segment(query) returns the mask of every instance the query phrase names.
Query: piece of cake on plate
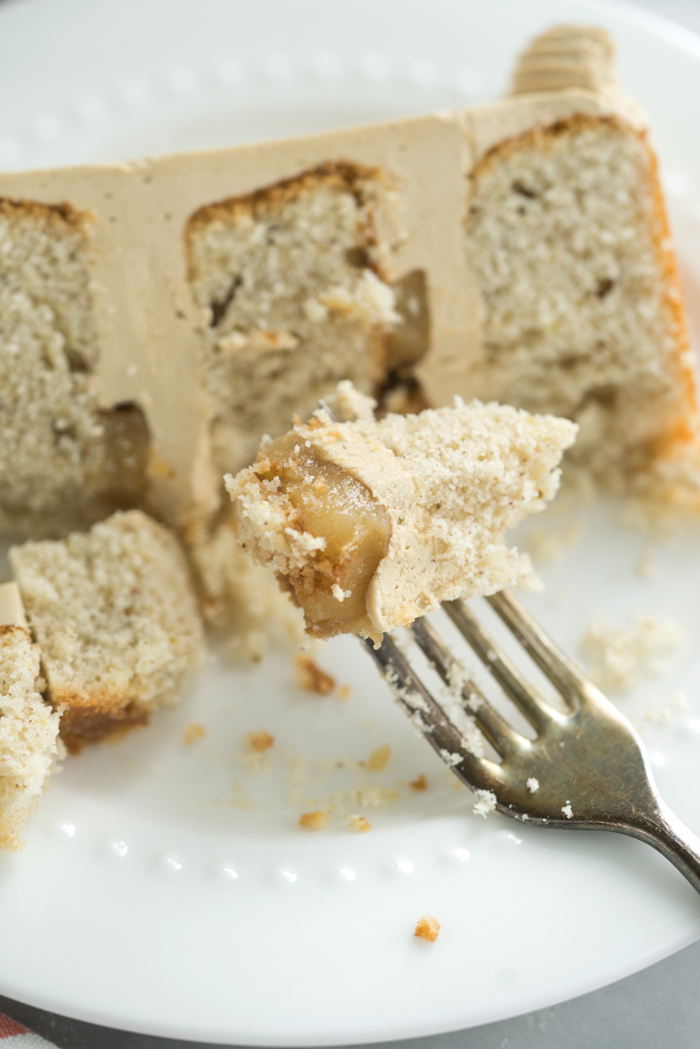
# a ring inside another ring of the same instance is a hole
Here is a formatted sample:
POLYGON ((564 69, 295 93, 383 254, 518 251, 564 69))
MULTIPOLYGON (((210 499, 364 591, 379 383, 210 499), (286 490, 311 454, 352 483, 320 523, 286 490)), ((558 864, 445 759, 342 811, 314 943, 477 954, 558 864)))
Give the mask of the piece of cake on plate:
POLYGON ((0 586, 0 851, 18 851, 24 846, 23 833, 26 822, 36 805, 58 757, 59 714, 40 694, 40 663, 38 647, 32 643, 17 586, 13 582, 0 586))
POLYGON ((31 542, 10 548, 10 559, 33 636, 39 647, 48 700, 61 712, 60 733, 69 751, 77 752, 86 744, 146 723, 157 705, 174 700, 189 672, 202 660, 205 650, 202 624, 184 555, 174 535, 138 510, 118 513, 84 533, 74 532, 64 540, 31 542))
POLYGON ((602 30, 562 26, 538 37, 520 59, 510 99, 472 111, 475 149, 468 182, 465 242, 478 321, 472 352, 479 346, 472 378, 458 392, 570 418, 579 424, 579 437, 568 458, 583 467, 601 488, 618 492, 655 492, 658 498, 699 500, 700 490, 698 415, 692 361, 678 276, 655 156, 642 115, 616 84, 613 43, 602 30), (596 112, 586 102, 587 96, 609 102, 609 109, 596 112), (581 96, 577 105, 566 106, 571 97, 581 96))
POLYGON ((189 279, 194 299, 206 316, 205 337, 200 341, 199 358, 212 416, 212 439, 215 458, 222 471, 248 464, 254 456, 262 433, 281 434, 287 427, 293 413, 310 414, 318 399, 331 391, 339 379, 349 378, 365 393, 373 392, 386 376, 389 328, 399 319, 394 308, 394 293, 384 279, 379 258, 374 203, 379 172, 347 163, 331 162, 252 193, 207 205, 190 218, 186 231, 189 279))
POLYGON ((0 389, 0 529, 26 536, 50 529, 57 534, 126 506, 144 507, 188 537, 206 535, 222 506, 221 474, 249 464, 263 435, 280 436, 296 411, 303 419, 342 377, 395 407, 449 406, 455 394, 568 417, 581 426, 572 456, 602 487, 619 491, 655 490, 661 498, 700 505, 698 419, 685 322, 655 159, 642 112, 617 86, 611 41, 602 30, 559 26, 537 39, 519 60, 512 94, 487 105, 292 139, 110 165, 0 174, 0 389))
POLYGON ((91 217, 66 204, 51 205, 0 198, 0 479, 0 531, 17 535, 60 535, 71 527, 83 527, 134 501, 141 494, 147 438, 143 416, 133 404, 112 411, 100 410, 91 377, 99 356, 92 297, 89 241, 91 217))
POLYGON ((383 633, 434 610, 444 600, 491 593, 532 579, 530 561, 504 543, 504 532, 528 514, 543 509, 558 487, 560 456, 574 442, 576 427, 571 422, 549 416, 534 416, 505 405, 456 402, 455 406, 411 415, 388 415, 377 422, 367 411, 353 421, 335 422, 322 410, 278 440, 264 445, 254 465, 224 480, 234 505, 238 539, 257 563, 271 565, 304 611, 307 633, 321 638, 352 631, 380 642, 383 633))

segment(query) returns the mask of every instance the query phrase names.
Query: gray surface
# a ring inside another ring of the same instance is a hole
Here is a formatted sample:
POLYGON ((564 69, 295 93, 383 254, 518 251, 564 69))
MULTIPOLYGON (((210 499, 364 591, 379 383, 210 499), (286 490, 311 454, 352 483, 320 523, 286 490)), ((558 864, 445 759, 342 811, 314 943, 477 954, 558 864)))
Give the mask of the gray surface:
MULTIPOLYGON (((700 1038, 700 946, 700 942, 635 975, 591 994, 523 1016, 465 1031, 390 1044, 400 1049, 608 1049, 655 1049, 668 1046, 674 1049, 699 1049, 700 1038)), ((63 1049, 203 1049, 204 1044, 125 1033, 57 1016, 0 996, 0 1010, 36 1031, 63 1049)), ((637 0, 639 6, 663 15, 700 34, 700 0, 637 0)), ((0 951, 3 947, 0 917, 0 951)))

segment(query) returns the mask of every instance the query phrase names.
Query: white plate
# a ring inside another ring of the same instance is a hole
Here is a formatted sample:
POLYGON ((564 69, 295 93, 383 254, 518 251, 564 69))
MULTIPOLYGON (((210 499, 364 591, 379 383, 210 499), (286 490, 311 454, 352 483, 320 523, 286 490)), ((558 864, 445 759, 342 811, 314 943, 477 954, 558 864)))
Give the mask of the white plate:
MULTIPOLYGON (((84 1020, 154 1034, 259 1045, 325 1045, 397 1038, 466 1027, 541 1007, 603 985, 663 957, 700 936, 699 901, 671 866, 638 842, 607 835, 548 834, 493 816, 484 821, 471 813, 471 801, 410 729, 353 639, 327 646, 320 661, 353 689, 350 698, 314 698, 295 689, 291 651, 282 651, 256 671, 232 671, 213 661, 179 710, 159 714, 150 730, 71 759, 41 804, 22 855, 0 857, 0 992, 84 1020), (372 833, 351 834, 341 814, 349 790, 376 785, 399 792, 396 801, 366 812, 372 833), (243 735, 264 728, 276 735, 271 767, 256 774, 240 753, 243 735), (297 829, 299 812, 326 804, 333 792, 344 792, 328 831, 314 835, 297 829), (439 941, 430 946, 412 937, 414 923, 427 911, 443 923, 439 941), (392 746, 392 760, 381 774, 356 765, 384 742, 392 746), (181 740, 188 722, 206 725, 208 737, 188 749, 181 740), (415 794, 405 785, 422 771, 431 789, 415 794)), ((6 102, 0 134, 0 160, 8 169, 102 160, 188 147, 212 146, 479 101, 499 93, 518 47, 546 25, 566 20, 607 24, 618 40, 624 82, 651 112, 664 164, 692 307, 700 274, 700 159, 697 153, 695 101, 700 94, 700 43, 689 35, 630 7, 563 0, 500 0, 478 5, 450 0, 256 1, 28 0, 0 7, 0 86, 6 102)), ((549 589, 528 603, 572 653, 597 612, 621 627, 636 608, 685 624, 687 641, 661 674, 624 701, 624 707, 644 730, 665 799, 689 825, 700 829, 700 616, 700 540, 696 534, 679 535, 656 550, 657 578, 635 574, 647 539, 622 528, 616 506, 582 510, 583 536, 545 576, 549 589), (667 723, 643 721, 644 710, 682 688, 691 706, 667 723)))

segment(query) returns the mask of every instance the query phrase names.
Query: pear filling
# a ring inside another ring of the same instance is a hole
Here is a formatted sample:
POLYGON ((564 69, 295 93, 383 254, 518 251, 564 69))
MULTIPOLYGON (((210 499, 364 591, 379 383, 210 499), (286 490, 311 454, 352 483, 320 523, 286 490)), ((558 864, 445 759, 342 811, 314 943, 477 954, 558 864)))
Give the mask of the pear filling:
POLYGON ((279 480, 278 492, 286 496, 292 508, 289 525, 297 531, 325 540, 324 549, 314 550, 304 567, 292 567, 288 575, 279 576, 280 582, 288 589, 304 613, 307 632, 320 638, 346 632, 367 633, 372 629, 366 609, 365 598, 368 585, 377 567, 388 551, 391 534, 391 524, 388 512, 374 497, 368 487, 338 464, 325 460, 313 445, 308 447, 293 432, 271 443, 253 470, 261 480, 279 480))

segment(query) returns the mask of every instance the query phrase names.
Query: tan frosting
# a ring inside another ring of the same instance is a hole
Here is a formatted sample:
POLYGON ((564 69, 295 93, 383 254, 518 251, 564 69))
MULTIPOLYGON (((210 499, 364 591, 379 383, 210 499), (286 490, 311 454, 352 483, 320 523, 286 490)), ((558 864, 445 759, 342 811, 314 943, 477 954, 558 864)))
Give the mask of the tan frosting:
POLYGON ((525 94, 475 109, 396 121, 302 138, 208 152, 179 154, 133 163, 0 175, 0 196, 53 204, 67 201, 79 210, 92 212, 93 291, 101 352, 94 380, 102 407, 135 400, 146 414, 152 437, 149 508, 170 522, 186 526, 195 512, 209 512, 216 504, 219 480, 212 470, 208 446, 207 405, 196 364, 198 329, 205 323, 193 301, 187 279, 183 237, 187 219, 203 205, 274 184, 328 160, 344 160, 381 169, 385 179, 379 193, 378 227, 384 248, 383 266, 392 281, 416 269, 427 275, 431 322, 430 347, 417 372, 430 401, 436 405, 449 404, 456 393, 468 397, 481 393, 473 377, 482 355, 475 291, 465 257, 462 232, 468 202, 464 184, 476 160, 499 141, 577 113, 620 116, 639 122, 639 112, 618 93, 576 89, 525 94))
POLYGON ((0 196, 51 203, 68 201, 79 210, 92 212, 93 286, 101 351, 95 379, 100 402, 105 408, 121 401, 137 401, 146 413, 153 441, 151 501, 155 510, 173 522, 186 523, 195 507, 207 510, 214 502, 219 479, 211 474, 207 451, 207 408, 196 365, 197 327, 202 323, 187 284, 183 234, 188 217, 205 203, 248 193, 337 157, 380 168, 388 177, 380 192, 378 223, 386 251, 385 269, 397 278, 414 269, 426 269, 436 341, 450 353, 461 352, 468 314, 462 291, 467 276, 460 235, 464 204, 463 181, 465 145, 459 121, 452 117, 432 116, 305 138, 218 151, 174 155, 137 163, 0 175, 0 196))
POLYGON ((512 95, 570 88, 582 88, 601 92, 618 90, 614 59, 614 45, 608 33, 598 27, 570 26, 560 26, 552 29, 535 39, 521 55, 513 77, 512 95))
POLYGON ((19 589, 16 583, 12 582, 0 585, 0 626, 19 626, 28 631, 28 626, 19 589))

